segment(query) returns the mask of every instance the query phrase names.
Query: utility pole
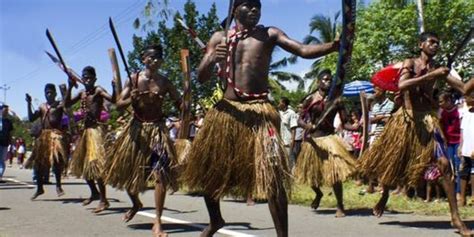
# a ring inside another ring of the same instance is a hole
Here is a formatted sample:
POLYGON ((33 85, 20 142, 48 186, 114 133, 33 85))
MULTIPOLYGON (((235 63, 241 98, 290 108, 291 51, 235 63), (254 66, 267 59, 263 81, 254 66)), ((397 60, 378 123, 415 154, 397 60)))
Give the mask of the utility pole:
POLYGON ((6 84, 2 84, 4 85, 0 86, 0 90, 3 90, 4 92, 4 103, 6 103, 6 95, 8 90, 12 88, 6 84))

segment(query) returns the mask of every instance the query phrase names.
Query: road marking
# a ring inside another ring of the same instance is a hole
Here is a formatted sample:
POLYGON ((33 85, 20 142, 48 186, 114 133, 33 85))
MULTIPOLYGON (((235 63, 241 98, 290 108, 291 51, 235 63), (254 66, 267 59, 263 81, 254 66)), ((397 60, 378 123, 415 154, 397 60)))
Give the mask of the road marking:
POLYGON ((3 178, 3 180, 4 180, 20 184, 24 185, 31 188, 35 188, 36 186, 29 184, 25 182, 20 181, 15 179, 9 178, 3 178))
MULTIPOLYGON (((173 218, 162 216, 161 219, 163 221, 172 223, 183 224, 197 228, 202 229, 203 229, 207 226, 197 224, 190 222, 173 218)), ((219 233, 231 236, 238 237, 256 237, 255 235, 251 235, 238 232, 230 230, 223 228, 222 228, 217 232, 219 233)), ((156 214, 140 211, 136 213, 143 216, 152 218, 156 218, 156 214)))

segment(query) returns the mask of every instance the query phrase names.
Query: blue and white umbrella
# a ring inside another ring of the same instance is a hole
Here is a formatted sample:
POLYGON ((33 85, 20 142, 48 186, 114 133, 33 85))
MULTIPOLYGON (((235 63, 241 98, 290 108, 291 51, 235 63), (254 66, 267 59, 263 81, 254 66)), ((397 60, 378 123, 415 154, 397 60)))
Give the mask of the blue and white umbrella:
POLYGON ((349 96, 347 97, 354 96, 358 96, 362 90, 363 91, 366 93, 374 93, 374 89, 372 83, 368 81, 361 81, 355 80, 357 81, 354 81, 344 85, 343 94, 345 96, 349 96))

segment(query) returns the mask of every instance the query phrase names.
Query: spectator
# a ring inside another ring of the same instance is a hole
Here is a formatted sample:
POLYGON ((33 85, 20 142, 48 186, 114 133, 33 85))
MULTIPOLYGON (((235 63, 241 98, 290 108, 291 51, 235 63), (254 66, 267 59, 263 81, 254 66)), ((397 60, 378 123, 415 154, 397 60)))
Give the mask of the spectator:
POLYGON ((466 97, 466 101, 465 105, 462 110, 461 129, 461 152, 460 156, 462 161, 459 174, 460 176, 460 198, 457 205, 464 206, 466 203, 466 196, 467 184, 469 180, 469 176, 470 174, 471 190, 471 203, 474 204, 474 169, 472 159, 474 159, 474 111, 469 111, 468 103, 474 102, 474 93, 471 93, 471 97, 466 97))
POLYGON ((1 104, 0 107, 1 112, 0 115, 0 182, 3 182, 3 176, 6 168, 5 165, 5 161, 8 149, 8 147, 11 141, 11 133, 13 129, 13 125, 10 119, 8 117, 7 119, 8 111, 8 106, 4 104, 1 104))
MULTIPOLYGON (((303 141, 304 135, 304 130, 302 127, 298 126, 295 129, 295 134, 293 142, 292 150, 295 160, 295 164, 297 160, 295 159, 297 158, 299 154, 301 149, 301 145, 303 141)), ((303 105, 300 103, 297 108, 298 110, 298 112, 297 117, 298 117, 303 113, 304 113, 303 109, 303 105)))
POLYGON ((289 107, 290 102, 288 98, 282 97, 280 100, 278 107, 281 120, 280 129, 280 134, 282 138, 285 148, 290 159, 289 164, 290 164, 290 168, 293 167, 295 160, 294 156, 291 151, 294 145, 292 143, 295 139, 295 130, 298 125, 297 122, 297 116, 295 112, 289 107))
POLYGON ((26 150, 25 143, 23 139, 21 138, 18 139, 17 148, 17 164, 19 165, 20 169, 23 169, 23 163, 26 150))
POLYGON ((447 158, 451 160, 451 161, 454 166, 454 173, 456 178, 455 183, 456 198, 459 205, 461 201, 464 202, 464 198, 461 198, 461 178, 460 174, 461 158, 458 154, 458 150, 461 142, 461 120, 459 111, 456 105, 452 94, 448 92, 444 92, 439 96, 440 116, 440 120, 443 133, 446 139, 447 145, 447 158))

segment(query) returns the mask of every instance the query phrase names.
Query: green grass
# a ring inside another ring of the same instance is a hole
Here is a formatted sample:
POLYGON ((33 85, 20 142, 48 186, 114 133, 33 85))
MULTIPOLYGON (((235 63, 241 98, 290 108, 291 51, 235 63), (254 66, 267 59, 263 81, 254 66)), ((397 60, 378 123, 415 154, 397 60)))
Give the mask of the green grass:
MULTIPOLYGON (((408 198, 403 195, 391 195, 387 205, 387 210, 404 213, 411 213, 423 215, 445 216, 449 216, 449 206, 447 201, 426 203, 422 200, 418 198, 408 198)), ((371 209, 376 204, 380 197, 380 193, 368 194, 360 195, 359 193, 365 186, 357 186, 351 181, 348 182, 344 183, 344 201, 345 209, 350 211, 352 209, 371 209)), ((309 186, 294 185, 291 198, 290 203, 295 204, 304 205, 309 207, 314 198, 315 194, 309 186)), ((322 188, 324 195, 320 207, 327 208, 336 208, 336 201, 335 197, 332 193, 332 188, 326 187, 322 188)), ((459 209, 462 218, 470 218, 474 217, 474 206, 466 206, 459 209)))

